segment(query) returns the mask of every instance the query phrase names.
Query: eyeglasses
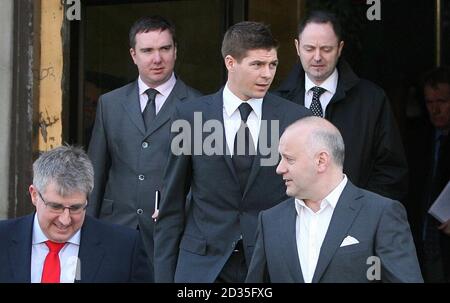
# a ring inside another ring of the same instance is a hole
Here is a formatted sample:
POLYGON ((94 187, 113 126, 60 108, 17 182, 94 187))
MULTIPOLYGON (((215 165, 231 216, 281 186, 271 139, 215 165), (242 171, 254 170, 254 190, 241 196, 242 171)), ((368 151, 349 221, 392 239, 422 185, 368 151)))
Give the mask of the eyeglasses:
POLYGON ((81 204, 75 204, 67 207, 59 203, 51 202, 46 202, 39 191, 37 191, 39 196, 43 202, 45 206, 49 208, 50 211, 54 213, 61 214, 65 211, 66 208, 69 209, 69 213, 72 214, 79 214, 83 212, 87 207, 88 204, 87 200, 85 203, 81 204))

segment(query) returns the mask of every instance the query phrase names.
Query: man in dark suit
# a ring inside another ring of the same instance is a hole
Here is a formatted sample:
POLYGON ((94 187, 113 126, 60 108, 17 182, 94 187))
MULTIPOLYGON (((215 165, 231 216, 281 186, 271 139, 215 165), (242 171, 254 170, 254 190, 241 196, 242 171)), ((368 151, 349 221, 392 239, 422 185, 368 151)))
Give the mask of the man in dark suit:
POLYGON ((309 114, 307 109, 273 95, 266 93, 275 75, 278 62, 277 53, 277 44, 267 26, 256 22, 241 22, 230 27, 224 36, 222 53, 228 73, 228 80, 224 88, 216 93, 178 106, 175 112, 173 129, 177 131, 172 142, 172 153, 169 159, 164 180, 166 194, 162 199, 155 231, 155 282, 244 282, 254 243, 258 211, 271 207, 286 198, 281 177, 276 175, 275 169, 278 159, 276 150, 280 134, 288 124, 309 114), (185 197, 191 188, 191 198, 189 208, 185 208, 185 197))
POLYGON ((418 253, 424 276, 425 282, 450 282, 450 221, 440 222, 428 213, 428 210, 450 180, 450 67, 441 67, 428 72, 423 79, 424 96, 427 118, 422 117, 413 121, 408 129, 408 158, 411 168, 410 189, 407 208, 418 249, 418 253))
POLYGON ((42 154, 33 164, 33 183, 29 188, 32 201, 37 211, 30 215, 0 222, 0 283, 8 282, 21 283, 49 283, 98 282, 149 282, 153 280, 149 259, 146 254, 140 237, 137 231, 126 227, 104 223, 85 215, 87 205, 87 197, 93 187, 94 180, 92 164, 84 151, 76 147, 63 146, 42 154))
POLYGON ((246 282, 360 282, 422 282, 420 270, 404 207, 400 203, 354 186, 343 172, 343 167, 345 150, 343 139, 337 128, 325 119, 317 117, 307 117, 296 122, 285 130, 280 140, 279 151, 281 155, 281 161, 277 168, 277 173, 282 175, 286 185, 286 192, 291 198, 268 210, 261 212, 259 219, 256 245, 246 282))
POLYGON ((323 117, 330 121, 340 130, 346 145, 346 160, 344 164, 344 171, 355 185, 393 199, 400 200, 405 198, 407 191, 407 164, 400 135, 387 97, 382 89, 374 84, 357 76, 346 61, 340 58, 344 43, 342 39, 340 23, 334 15, 328 12, 314 11, 299 24, 298 37, 295 41, 295 46, 302 65, 296 64, 288 77, 280 86, 277 91, 280 96, 310 108, 315 115, 323 117))
POLYGON ((130 29, 130 54, 139 71, 139 78, 134 82, 101 96, 98 103, 96 118, 88 153, 94 165, 95 177, 95 187, 89 199, 88 214, 106 221, 140 229, 148 256, 153 257, 153 221, 155 192, 162 190, 162 180, 164 168, 170 151, 170 119, 176 104, 183 103, 195 96, 199 96, 198 92, 189 87, 176 77, 173 71, 177 54, 175 31, 173 24, 160 16, 140 18, 130 29))

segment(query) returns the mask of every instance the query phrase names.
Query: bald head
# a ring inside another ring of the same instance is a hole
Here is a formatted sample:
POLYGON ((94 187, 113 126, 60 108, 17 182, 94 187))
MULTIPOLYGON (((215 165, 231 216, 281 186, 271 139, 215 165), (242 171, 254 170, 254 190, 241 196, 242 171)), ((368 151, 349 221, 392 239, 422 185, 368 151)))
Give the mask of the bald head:
POLYGON ((345 150, 343 139, 338 129, 331 123, 325 119, 319 117, 311 116, 298 120, 289 126, 284 132, 280 140, 292 140, 304 146, 310 153, 314 154, 322 150, 328 151, 335 165, 342 168, 343 167, 345 150))

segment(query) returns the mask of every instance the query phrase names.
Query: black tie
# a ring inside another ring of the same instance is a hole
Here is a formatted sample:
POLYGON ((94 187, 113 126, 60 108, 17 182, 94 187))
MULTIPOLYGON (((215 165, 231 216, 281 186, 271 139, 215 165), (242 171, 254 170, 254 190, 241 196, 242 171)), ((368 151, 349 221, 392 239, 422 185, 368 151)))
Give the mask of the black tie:
POLYGON ((310 108, 310 109, 315 117, 316 116, 323 117, 323 112, 322 107, 320 101, 320 96, 326 91, 324 88, 317 86, 316 86, 311 89, 313 91, 313 95, 312 102, 310 108))
POLYGON ((234 148, 232 160, 238 176, 241 192, 243 193, 248 180, 255 153, 256 153, 253 140, 249 129, 246 122, 247 122, 248 117, 252 110, 252 108, 247 102, 243 102, 239 107, 241 118, 241 123, 239 128, 236 134, 234 142, 234 148))
POLYGON ((142 113, 144 122, 146 129, 147 129, 155 117, 156 116, 155 99, 156 95, 159 93, 156 89, 150 88, 145 91, 146 95, 147 93, 148 99, 147 103, 142 113))

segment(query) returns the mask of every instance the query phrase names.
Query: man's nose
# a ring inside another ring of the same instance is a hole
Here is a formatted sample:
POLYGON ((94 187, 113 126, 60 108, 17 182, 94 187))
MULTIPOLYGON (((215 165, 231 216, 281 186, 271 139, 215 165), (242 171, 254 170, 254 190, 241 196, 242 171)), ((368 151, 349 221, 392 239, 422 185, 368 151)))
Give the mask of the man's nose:
POLYGON ((314 59, 317 63, 318 62, 321 60, 321 53, 319 48, 315 50, 314 55, 314 59))
POLYGON ((63 212, 59 217, 59 222, 66 226, 70 224, 71 223, 71 219, 70 212, 68 208, 65 208, 63 212))
POLYGON ((161 56, 159 51, 156 51, 154 54, 153 61, 158 63, 161 62, 161 56))
POLYGON ((276 173, 280 175, 282 175, 285 171, 284 165, 283 164, 283 160, 281 160, 276 169, 276 173))

